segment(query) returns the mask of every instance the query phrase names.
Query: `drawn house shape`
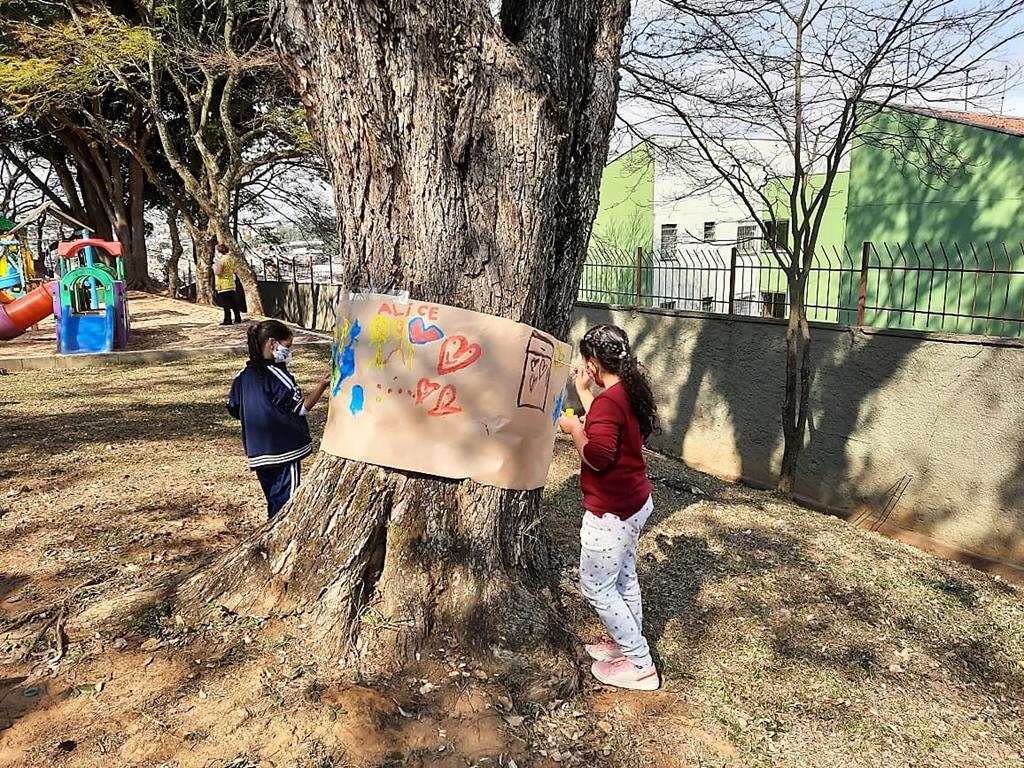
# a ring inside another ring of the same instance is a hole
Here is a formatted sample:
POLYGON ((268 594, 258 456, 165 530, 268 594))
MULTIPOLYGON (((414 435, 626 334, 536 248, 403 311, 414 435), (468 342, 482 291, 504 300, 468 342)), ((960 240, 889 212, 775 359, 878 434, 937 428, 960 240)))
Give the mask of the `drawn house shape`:
POLYGON ((546 408, 551 372, 554 356, 554 345, 549 339, 537 332, 532 332, 526 349, 522 376, 517 401, 518 407, 535 409, 544 412, 546 408))

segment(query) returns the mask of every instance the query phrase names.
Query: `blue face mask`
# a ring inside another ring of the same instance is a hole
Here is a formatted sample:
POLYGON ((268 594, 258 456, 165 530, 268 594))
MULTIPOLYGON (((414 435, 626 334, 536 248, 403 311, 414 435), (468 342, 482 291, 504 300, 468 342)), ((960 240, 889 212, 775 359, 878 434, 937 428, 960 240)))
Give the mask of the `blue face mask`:
POLYGON ((286 366, 291 362, 293 356, 291 349, 280 344, 277 344, 274 348, 272 353, 274 362, 286 366))

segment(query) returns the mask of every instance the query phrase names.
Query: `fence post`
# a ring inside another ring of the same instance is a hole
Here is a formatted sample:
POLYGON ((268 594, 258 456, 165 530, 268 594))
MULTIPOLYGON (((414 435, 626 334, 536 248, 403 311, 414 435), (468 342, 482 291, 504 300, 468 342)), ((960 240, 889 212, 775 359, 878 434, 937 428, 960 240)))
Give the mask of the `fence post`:
POLYGON ((862 258, 858 298, 857 326, 863 326, 865 319, 865 312, 868 283, 869 258, 872 245, 871 241, 864 241, 862 248, 862 258))
POLYGON ((735 303, 735 297, 736 273, 738 253, 738 247, 734 246, 731 249, 730 259, 729 276, 728 315, 734 315, 735 303))
POLYGON ((313 267, 313 258, 312 251, 310 251, 309 258, 310 282, 311 288, 314 284, 313 267))
POLYGON ((297 282, 296 259, 293 253, 291 259, 292 277, 292 281, 295 285, 297 282))
POLYGON ((635 297, 635 306, 638 307, 642 306, 642 271, 644 251, 643 246, 637 246, 636 254, 635 297))

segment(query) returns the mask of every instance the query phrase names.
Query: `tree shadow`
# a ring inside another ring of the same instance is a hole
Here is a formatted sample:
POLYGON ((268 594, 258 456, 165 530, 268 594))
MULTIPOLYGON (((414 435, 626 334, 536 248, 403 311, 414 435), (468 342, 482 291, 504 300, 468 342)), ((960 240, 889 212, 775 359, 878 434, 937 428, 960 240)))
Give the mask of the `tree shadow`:
MULTIPOLYGON (((985 347, 970 339, 966 344, 904 332, 868 332, 840 326, 814 325, 813 367, 808 433, 797 469, 796 499, 886 531, 903 528, 1008 562, 1021 562, 1020 543, 1023 539, 1024 441, 1019 436, 1023 424, 1003 398, 988 396, 1005 388, 1020 351, 1012 347, 985 347), (984 443, 962 442, 961 434, 985 433, 984 443)), ((577 311, 575 335, 596 323, 609 322, 623 326, 630 334, 642 363, 649 369, 664 430, 650 439, 651 446, 683 460, 694 468, 761 487, 774 487, 782 452, 781 412, 784 378, 784 326, 773 321, 731 319, 644 310, 632 312, 581 306, 577 311)))

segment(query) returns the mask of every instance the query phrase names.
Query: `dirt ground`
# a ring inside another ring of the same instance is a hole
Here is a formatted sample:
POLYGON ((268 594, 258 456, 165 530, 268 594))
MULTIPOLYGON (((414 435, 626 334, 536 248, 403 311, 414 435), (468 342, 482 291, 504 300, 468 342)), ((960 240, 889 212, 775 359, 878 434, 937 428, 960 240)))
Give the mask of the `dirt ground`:
MULTIPOLYGON (((245 325, 220 326, 223 315, 220 309, 152 294, 132 291, 128 297, 131 322, 131 332, 127 350, 148 350, 178 347, 235 346, 245 344, 245 325)), ((49 356, 57 353, 54 320, 52 316, 40 323, 37 330, 30 331, 10 342, 0 344, 0 357, 13 356, 34 357, 49 356)), ((297 330, 295 342, 299 344, 324 339, 322 334, 297 330)))
MULTIPOLYGON (((767 496, 690 472, 673 460, 651 456, 657 510, 642 539, 640 563, 648 632, 665 682, 656 693, 624 693, 589 684, 576 698, 534 707, 511 701, 496 665, 468 657, 453 638, 442 639, 406 674, 394 680, 363 680, 302 644, 302 617, 283 619, 215 613, 201 626, 186 625, 174 614, 169 586, 263 522, 262 497, 242 458, 237 427, 222 408, 227 387, 241 360, 213 358, 160 366, 18 373, 0 380, 0 766, 140 766, 229 768, 375 766, 864 766, 1016 766, 1024 763, 1024 595, 1017 587, 767 496)), ((545 521, 560 553, 573 627, 583 639, 597 638, 598 626, 574 588, 580 510, 575 461, 565 441, 559 443, 545 498, 545 521)), ((327 366, 324 350, 309 348, 296 354, 296 376, 308 384, 327 366)), ((318 408, 311 419, 319 430, 326 411, 318 408)))

